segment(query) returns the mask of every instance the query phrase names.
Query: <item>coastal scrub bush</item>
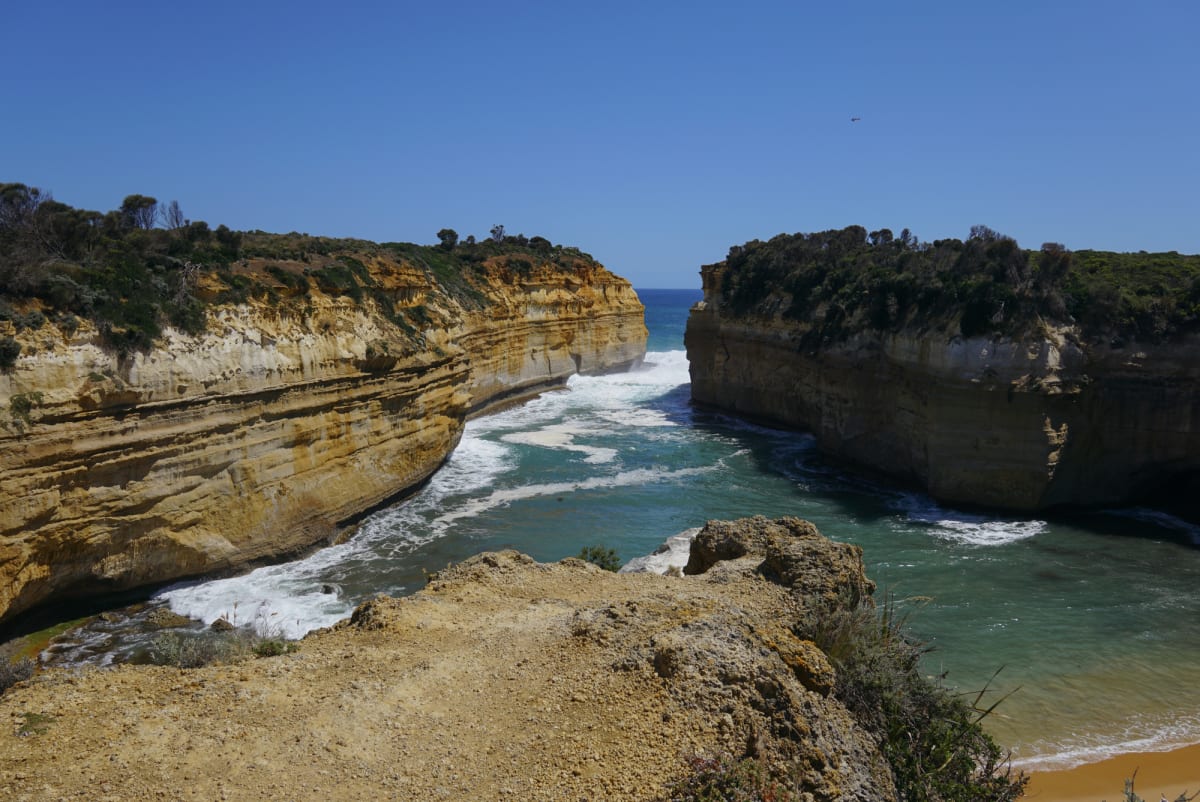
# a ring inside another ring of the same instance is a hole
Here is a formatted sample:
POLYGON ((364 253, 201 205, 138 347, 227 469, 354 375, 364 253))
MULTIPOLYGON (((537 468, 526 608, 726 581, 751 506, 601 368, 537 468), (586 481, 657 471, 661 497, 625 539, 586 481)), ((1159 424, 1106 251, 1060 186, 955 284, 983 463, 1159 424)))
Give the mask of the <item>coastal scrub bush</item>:
POLYGON ((802 322, 807 344, 842 340, 864 331, 889 332, 938 329, 952 336, 1020 335, 1049 321, 1078 327, 1085 339, 1109 341, 1132 337, 1152 342, 1200 330, 1200 256, 1174 253, 1117 253, 1085 250, 1072 252, 1057 243, 1044 243, 1039 251, 1021 249, 1014 240, 984 226, 973 226, 966 240, 944 239, 922 244, 906 230, 897 238, 886 229, 869 233, 862 226, 851 226, 841 230, 778 235, 765 242, 756 239, 730 249, 724 262, 717 265, 722 302, 737 314, 781 315, 802 322))
POLYGON ((24 658, 14 661, 0 658, 0 696, 16 683, 29 679, 33 676, 35 665, 34 659, 24 658))
POLYGON ((828 655, 838 674, 834 693, 867 731, 880 734, 882 752, 891 765, 896 787, 902 799, 926 802, 977 801, 1011 802, 1021 796, 1028 778, 1011 770, 1009 758, 983 729, 982 722, 1000 702, 981 709, 982 691, 971 700, 944 686, 944 677, 930 678, 920 671, 920 659, 930 648, 906 634, 907 617, 898 614, 893 600, 876 609, 870 602, 835 606, 817 611, 796 627, 796 634, 817 644, 828 655))
POLYGON ((10 368, 14 366, 17 358, 20 354, 21 350, 20 344, 11 336, 0 338, 0 368, 10 368))
POLYGON ((591 563, 607 571, 617 572, 621 566, 621 562, 615 550, 598 545, 583 547, 577 558, 591 563))
POLYGON ((269 657, 295 652, 298 647, 296 643, 277 636, 263 636, 247 629, 235 629, 217 633, 203 633, 187 634, 179 632, 168 632, 157 637, 151 645, 147 655, 148 662, 155 665, 173 666, 185 669, 196 668, 209 665, 241 662, 252 657, 269 657))
POLYGON ((672 784, 668 798, 669 802, 790 802, 798 800, 799 796, 771 777, 770 773, 758 759, 746 758, 738 761, 723 755, 717 758, 695 757, 689 761, 689 775, 672 784))

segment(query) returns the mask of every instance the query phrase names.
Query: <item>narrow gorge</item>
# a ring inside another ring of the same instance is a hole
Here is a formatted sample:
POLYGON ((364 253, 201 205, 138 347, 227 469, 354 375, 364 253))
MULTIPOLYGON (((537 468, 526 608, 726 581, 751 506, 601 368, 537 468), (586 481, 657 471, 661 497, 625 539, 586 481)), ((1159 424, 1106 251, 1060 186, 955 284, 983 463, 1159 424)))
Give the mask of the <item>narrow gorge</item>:
POLYGON ((640 363, 647 339, 642 306, 630 285, 575 249, 549 248, 544 255, 494 253, 454 275, 415 246, 384 248, 370 243, 325 240, 324 254, 283 253, 272 259, 249 251, 227 271, 180 274, 180 286, 205 303, 202 323, 191 334, 169 326, 146 348, 116 348, 108 324, 53 314, 34 299, 0 321, 0 336, 21 349, 0 377, 0 618, 6 621, 40 604, 90 597, 278 560, 333 541, 364 514, 404 495, 430 477, 456 445, 469 414, 562 385, 571 374, 625 369, 640 363))

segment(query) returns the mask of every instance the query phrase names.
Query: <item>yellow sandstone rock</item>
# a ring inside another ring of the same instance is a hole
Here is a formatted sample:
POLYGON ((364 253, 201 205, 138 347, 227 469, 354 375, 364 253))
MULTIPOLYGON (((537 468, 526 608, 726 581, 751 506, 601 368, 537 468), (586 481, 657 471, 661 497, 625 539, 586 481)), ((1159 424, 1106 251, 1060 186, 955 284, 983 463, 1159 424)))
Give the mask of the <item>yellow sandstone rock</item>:
POLYGON ((491 264, 472 280, 482 302, 465 303, 410 264, 376 256, 362 260, 397 308, 420 306, 426 323, 416 335, 399 327, 368 299, 361 303, 311 289, 306 299, 208 307, 207 330, 194 337, 169 329, 151 351, 122 356, 100 347, 97 330, 86 322, 69 335, 50 324, 16 335, 24 348, 14 368, 0 378, 0 621, 44 602, 99 594, 283 558, 329 542, 366 512, 404 496, 436 470, 458 442, 467 416, 492 404, 560 385, 572 374, 626 368, 641 361, 647 339, 642 306, 628 282, 593 264, 535 266, 522 278, 491 264))

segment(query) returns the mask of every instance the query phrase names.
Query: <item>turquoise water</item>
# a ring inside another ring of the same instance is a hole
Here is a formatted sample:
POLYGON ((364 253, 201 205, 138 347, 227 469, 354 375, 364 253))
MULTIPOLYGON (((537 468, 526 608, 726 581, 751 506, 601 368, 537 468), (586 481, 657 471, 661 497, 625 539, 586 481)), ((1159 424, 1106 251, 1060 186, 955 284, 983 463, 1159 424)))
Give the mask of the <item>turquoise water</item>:
POLYGON ((773 430, 691 408, 682 336, 688 308, 699 292, 642 290, 650 333, 648 364, 642 371, 603 377, 574 377, 565 392, 548 393, 523 406, 471 422, 451 460, 416 497, 368 519, 351 541, 297 562, 260 569, 241 577, 177 587, 160 595, 176 611, 210 621, 222 615, 259 621, 295 636, 347 616, 358 602, 376 593, 406 594, 424 585, 423 574, 483 550, 516 548, 542 560, 557 560, 595 543, 615 548, 625 561, 649 554, 665 540, 719 517, 796 515, 814 521, 827 536, 863 545, 870 574, 885 591, 913 609, 914 630, 936 647, 925 665, 967 692, 990 685, 1013 694, 990 720, 994 732, 1025 765, 1062 766, 1129 749, 1157 749, 1200 741, 1200 592, 1200 529, 1150 509, 1121 510, 1068 519, 1008 518, 971 514, 941 507, 922 494, 845 471, 822 458, 807 435, 773 430))

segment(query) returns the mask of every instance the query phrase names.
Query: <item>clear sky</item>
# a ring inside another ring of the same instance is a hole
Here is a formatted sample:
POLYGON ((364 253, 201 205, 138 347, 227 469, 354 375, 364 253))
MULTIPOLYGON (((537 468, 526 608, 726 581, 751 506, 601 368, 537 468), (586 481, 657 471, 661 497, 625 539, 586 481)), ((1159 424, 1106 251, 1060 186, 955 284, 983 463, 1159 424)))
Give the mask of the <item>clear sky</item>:
POLYGON ((433 243, 441 227, 482 237, 493 226, 582 248, 640 287, 698 287, 698 268, 749 239, 852 225, 911 231, 923 240, 965 236, 972 224, 985 224, 1032 248, 1053 240, 1075 249, 1200 251, 1200 2, 1193 0, 922 2, 508 2, 89 2, 9 2, 0 15, 0 179, 42 187, 70 205, 107 211, 133 192, 179 201, 186 216, 236 228, 433 243))

